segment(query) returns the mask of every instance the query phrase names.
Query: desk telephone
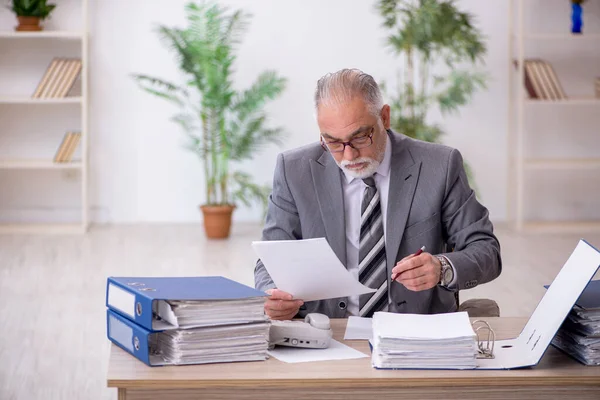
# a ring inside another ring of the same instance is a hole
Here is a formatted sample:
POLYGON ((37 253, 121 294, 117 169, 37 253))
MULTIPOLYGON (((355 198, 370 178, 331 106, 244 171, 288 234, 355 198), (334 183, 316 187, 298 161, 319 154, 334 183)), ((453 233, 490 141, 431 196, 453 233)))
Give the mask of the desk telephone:
POLYGON ((329 346, 332 335, 329 318, 325 315, 316 313, 311 313, 306 315, 304 321, 284 321, 272 320, 270 329, 269 340, 271 348, 276 345, 306 348, 314 348, 321 349, 329 346))

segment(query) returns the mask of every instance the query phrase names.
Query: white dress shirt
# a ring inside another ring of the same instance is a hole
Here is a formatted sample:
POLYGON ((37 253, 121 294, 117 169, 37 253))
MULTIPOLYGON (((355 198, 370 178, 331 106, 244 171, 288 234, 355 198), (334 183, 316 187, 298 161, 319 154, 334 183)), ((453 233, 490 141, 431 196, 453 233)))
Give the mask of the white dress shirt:
MULTIPOLYGON (((358 281, 358 266, 360 231, 361 209, 361 204, 364 190, 367 186, 362 179, 353 177, 344 171, 345 179, 342 179, 344 198, 344 203, 346 222, 346 248, 347 268, 358 281)), ((384 157, 374 176, 375 184, 380 194, 380 203, 383 220, 384 236, 386 231, 386 219, 388 198, 390 177, 391 145, 390 139, 387 137, 385 149, 384 157)), ((348 298, 347 315, 359 315, 359 296, 352 296, 348 298)))

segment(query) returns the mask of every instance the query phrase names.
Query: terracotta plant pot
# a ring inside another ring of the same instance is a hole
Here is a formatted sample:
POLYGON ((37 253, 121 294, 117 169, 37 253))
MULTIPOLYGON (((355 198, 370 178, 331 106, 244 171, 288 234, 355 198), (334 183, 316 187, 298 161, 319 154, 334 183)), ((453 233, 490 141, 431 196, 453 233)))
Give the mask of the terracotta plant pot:
POLYGON ((32 17, 18 16, 19 25, 14 29, 17 31, 40 31, 43 29, 40 25, 40 17, 32 17))
POLYGON ((203 213, 204 219, 204 225, 206 236, 211 239, 223 239, 229 237, 232 217, 235 206, 230 205, 216 206, 211 206, 205 205, 200 207, 203 213))

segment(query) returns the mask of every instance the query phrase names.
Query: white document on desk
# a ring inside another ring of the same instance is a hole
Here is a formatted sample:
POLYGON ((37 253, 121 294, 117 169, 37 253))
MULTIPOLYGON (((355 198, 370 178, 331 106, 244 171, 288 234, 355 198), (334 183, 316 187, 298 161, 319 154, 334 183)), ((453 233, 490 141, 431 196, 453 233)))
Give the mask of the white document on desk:
POLYGON ((253 248, 263 263, 277 288, 293 295, 295 298, 310 301, 343 297, 375 292, 375 290, 363 285, 344 267, 331 248, 325 238, 281 241, 256 241, 252 243, 253 248))
POLYGON ((345 333, 344 340, 371 340, 373 335, 372 326, 372 318, 367 318, 355 316, 350 316, 348 320, 345 333))
POLYGON ((335 340, 331 340, 328 348, 324 349, 316 349, 298 348, 282 346, 277 346, 272 350, 270 350, 268 354, 283 362, 289 363, 312 362, 316 361, 339 360, 363 358, 367 358, 369 356, 361 352, 339 342, 335 340))

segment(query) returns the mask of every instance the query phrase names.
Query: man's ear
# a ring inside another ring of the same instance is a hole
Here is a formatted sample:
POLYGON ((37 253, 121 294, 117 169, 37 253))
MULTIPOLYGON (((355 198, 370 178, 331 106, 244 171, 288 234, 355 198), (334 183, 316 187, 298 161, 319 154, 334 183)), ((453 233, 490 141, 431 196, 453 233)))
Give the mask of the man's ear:
POLYGON ((382 107, 381 113, 380 115, 385 129, 387 130, 390 129, 391 124, 390 115, 390 106, 386 104, 382 107))

